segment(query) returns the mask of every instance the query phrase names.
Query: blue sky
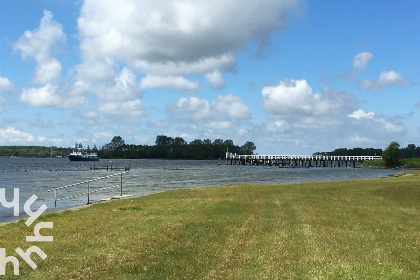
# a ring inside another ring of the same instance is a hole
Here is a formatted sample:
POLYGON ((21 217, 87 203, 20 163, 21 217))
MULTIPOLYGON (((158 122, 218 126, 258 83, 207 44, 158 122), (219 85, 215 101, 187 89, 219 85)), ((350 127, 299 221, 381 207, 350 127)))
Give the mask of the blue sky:
POLYGON ((191 0, 137 1, 66 1, 40 0, 36 1, 0 0, 0 145, 36 145, 70 147, 77 143, 101 146, 110 142, 113 136, 120 135, 128 144, 153 144, 157 135, 182 137, 187 141, 198 139, 232 139, 238 146, 253 140, 259 154, 309 154, 341 148, 367 147, 384 148, 392 141, 398 141, 402 147, 412 143, 420 146, 420 96, 419 92, 420 54, 420 34, 420 1, 325 1, 269 0, 195 1, 191 0))

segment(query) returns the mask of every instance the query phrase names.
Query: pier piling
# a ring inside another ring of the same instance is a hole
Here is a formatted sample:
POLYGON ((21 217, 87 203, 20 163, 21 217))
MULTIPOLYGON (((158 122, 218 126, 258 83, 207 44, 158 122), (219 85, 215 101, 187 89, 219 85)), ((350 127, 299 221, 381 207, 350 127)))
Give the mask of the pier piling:
POLYGON ((275 155, 239 155, 227 152, 226 153, 226 166, 230 161, 230 165, 237 165, 276 166, 280 168, 285 167, 299 167, 303 168, 318 167, 329 167, 334 168, 351 167, 355 168, 360 164, 367 160, 381 159, 381 156, 321 156, 317 155, 307 156, 275 155))

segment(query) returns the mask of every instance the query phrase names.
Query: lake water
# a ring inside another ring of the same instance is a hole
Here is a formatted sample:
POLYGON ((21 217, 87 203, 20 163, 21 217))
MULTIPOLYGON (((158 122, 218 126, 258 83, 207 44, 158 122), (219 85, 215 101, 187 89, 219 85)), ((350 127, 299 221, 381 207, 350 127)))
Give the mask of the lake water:
MULTIPOLYGON (((122 167, 130 165, 130 172, 122 177, 124 195, 141 195, 176 189, 249 183, 256 184, 278 184, 317 181, 325 181, 384 177, 396 171, 381 169, 320 168, 295 168, 280 168, 273 166, 244 166, 226 165, 222 160, 220 166, 217 161, 161 160, 101 160, 97 162, 71 162, 65 158, 50 158, 36 159, 14 158, 0 158, 0 188, 6 188, 6 198, 9 202, 13 200, 13 189, 18 188, 20 193, 19 197, 20 205, 20 217, 26 217, 23 208, 24 204, 34 193, 38 198, 31 208, 35 212, 41 204, 46 204, 49 210, 59 210, 86 204, 87 200, 87 184, 82 184, 57 191, 57 198, 73 196, 71 198, 57 201, 57 208, 54 207, 54 192, 48 192, 48 190, 121 172, 122 171, 90 170, 90 166, 104 166, 122 167)), ((90 201, 94 201, 120 195, 121 175, 89 183, 90 192, 90 201), (100 192, 101 188, 117 186, 100 192)), ((19 218, 13 216, 13 209, 0 206, 0 222, 11 220, 19 218)))

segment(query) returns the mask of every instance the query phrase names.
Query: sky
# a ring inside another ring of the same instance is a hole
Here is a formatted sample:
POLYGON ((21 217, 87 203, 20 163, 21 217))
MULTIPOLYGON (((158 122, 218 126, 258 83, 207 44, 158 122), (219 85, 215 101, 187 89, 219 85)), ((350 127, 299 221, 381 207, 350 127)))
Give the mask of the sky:
POLYGON ((188 142, 198 139, 231 139, 237 146, 252 140, 259 155, 310 155, 315 152, 331 151, 337 148, 386 148, 391 141, 397 141, 403 148, 410 144, 420 145, 420 16, 420 0, 389 1, 279 0, 215 0, 211 1, 181 0, 142 1, 138 0, 32 0, 1 0, 0 5, 0 145, 31 145, 71 147, 76 143, 100 147, 110 142, 114 136, 121 136, 127 144, 153 145, 158 135, 181 137, 188 142))

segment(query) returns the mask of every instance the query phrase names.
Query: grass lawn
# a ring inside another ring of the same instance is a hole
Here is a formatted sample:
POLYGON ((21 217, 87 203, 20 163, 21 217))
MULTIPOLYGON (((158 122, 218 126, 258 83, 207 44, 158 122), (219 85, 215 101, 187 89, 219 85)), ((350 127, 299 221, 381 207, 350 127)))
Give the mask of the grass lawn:
MULTIPOLYGON (((419 169, 420 167, 420 158, 411 158, 409 159, 400 159, 400 164, 397 166, 400 168, 404 167, 405 168, 413 168, 419 169)), ((371 167, 386 168, 385 161, 381 159, 376 159, 378 160, 372 160, 366 161, 359 166, 363 167, 371 167)))
POLYGON ((23 221, 0 227, 0 248, 6 248, 6 256, 16 256, 20 262, 20 277, 14 276, 11 263, 7 265, 7 279, 281 279, 420 279, 420 172, 413 171, 411 176, 364 180, 276 185, 241 185, 171 191, 142 197, 97 204, 80 210, 46 214, 28 228, 23 221), (44 261, 33 253, 32 258, 39 268, 33 270, 14 251, 18 246, 24 250, 33 245, 40 247, 48 256, 44 261), (25 242, 25 237, 33 235, 34 225, 41 221, 54 223, 54 229, 41 229, 41 235, 53 235, 54 242, 25 242))

